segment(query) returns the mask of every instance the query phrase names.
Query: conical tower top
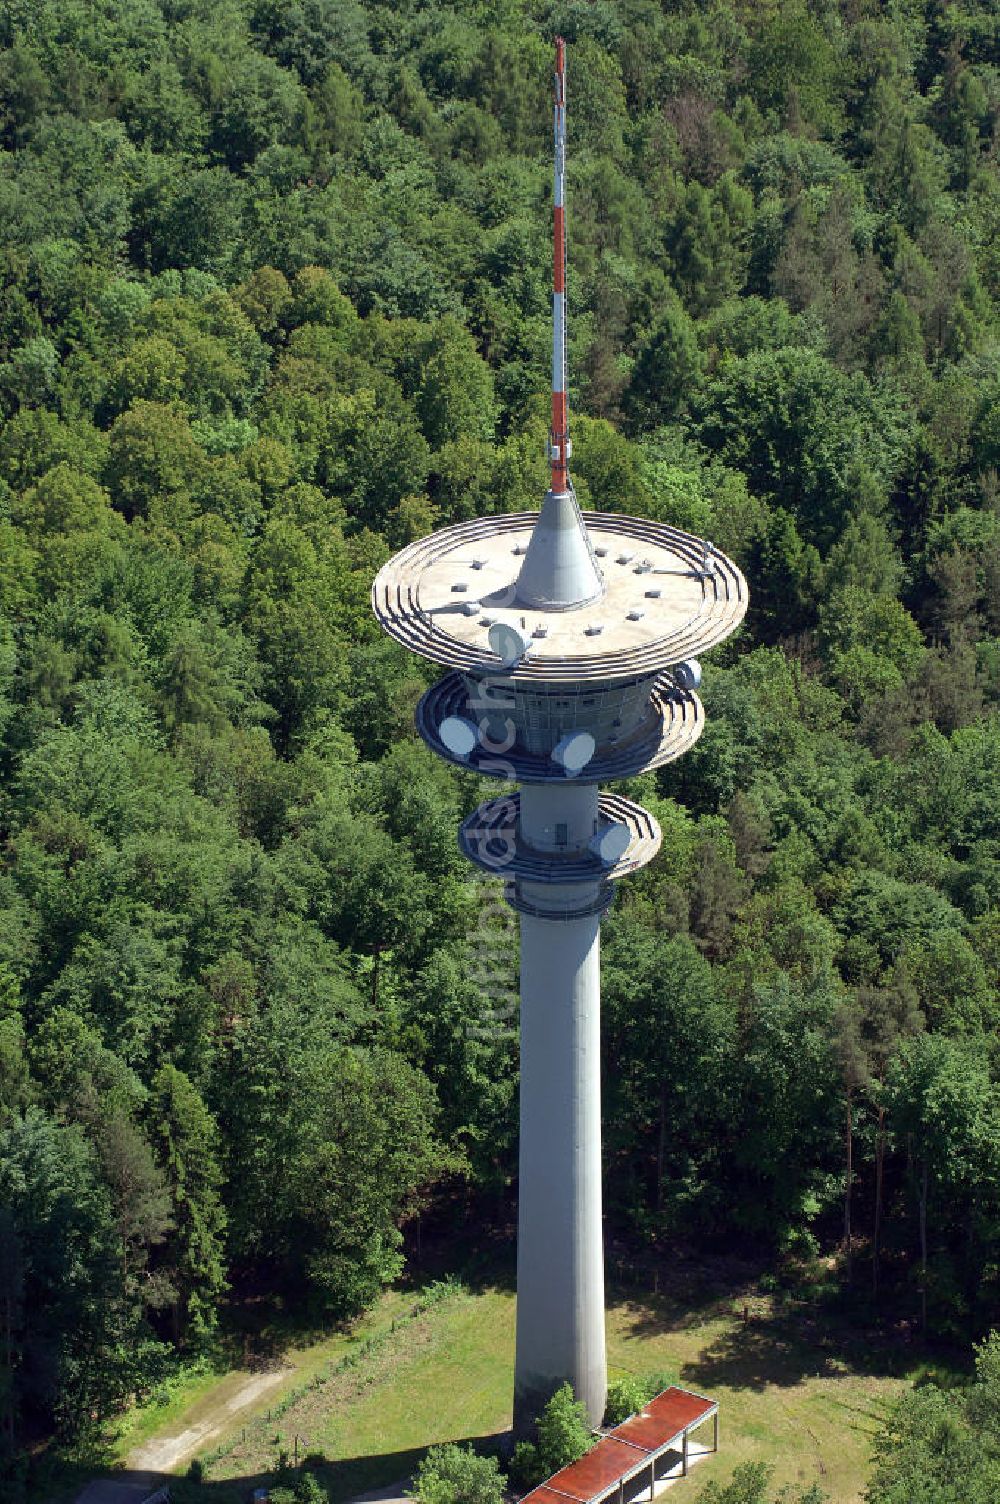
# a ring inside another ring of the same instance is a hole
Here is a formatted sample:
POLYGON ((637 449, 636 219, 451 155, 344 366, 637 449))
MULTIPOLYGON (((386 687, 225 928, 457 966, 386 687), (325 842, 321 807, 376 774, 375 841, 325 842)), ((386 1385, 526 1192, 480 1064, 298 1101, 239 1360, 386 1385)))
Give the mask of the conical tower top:
POLYGON ((519 603, 533 607, 564 610, 591 603, 603 594, 604 582, 574 494, 569 472, 570 444, 568 429, 566 362, 566 304, 565 281, 566 259, 565 190, 566 100, 565 42, 557 37, 555 65, 554 132, 555 151, 554 198, 552 421, 549 448, 553 479, 530 540, 517 583, 516 598, 519 603))
POLYGON ((526 606, 554 610, 566 610, 586 605, 600 598, 604 591, 604 582, 574 492, 569 489, 559 492, 550 490, 546 495, 538 519, 535 524, 517 580, 516 601, 526 606))

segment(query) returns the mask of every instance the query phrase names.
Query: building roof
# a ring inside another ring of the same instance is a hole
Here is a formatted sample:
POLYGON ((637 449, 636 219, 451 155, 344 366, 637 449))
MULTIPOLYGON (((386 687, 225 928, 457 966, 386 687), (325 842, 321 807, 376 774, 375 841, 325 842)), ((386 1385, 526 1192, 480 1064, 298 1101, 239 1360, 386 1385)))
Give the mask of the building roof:
POLYGON ((706 1397, 672 1386, 650 1401, 641 1412, 613 1430, 581 1458, 555 1474, 524 1497, 521 1504, 566 1504, 567 1499, 582 1504, 595 1504, 606 1497, 624 1480, 649 1465, 687 1432, 717 1411, 717 1402, 706 1397))
POLYGON ((652 1451, 666 1446, 685 1430, 698 1423, 714 1410, 716 1404, 702 1396, 675 1387, 665 1391, 647 1404, 641 1412, 613 1430, 610 1435, 652 1451))
POLYGON ((621 1479, 648 1462, 648 1453, 613 1437, 606 1437, 580 1459, 563 1469, 547 1482, 549 1488, 586 1504, 602 1496, 621 1479))

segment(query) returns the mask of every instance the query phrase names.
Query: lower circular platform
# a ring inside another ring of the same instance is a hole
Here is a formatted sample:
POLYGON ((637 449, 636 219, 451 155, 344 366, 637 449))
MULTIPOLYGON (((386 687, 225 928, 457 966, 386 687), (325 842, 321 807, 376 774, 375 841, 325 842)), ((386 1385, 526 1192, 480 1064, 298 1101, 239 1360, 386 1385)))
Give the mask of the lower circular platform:
MULTIPOLYGON (((636 732, 619 742, 600 746, 583 772, 587 782, 605 782, 629 777, 675 760, 692 747, 704 728, 704 711, 697 694, 680 688, 668 673, 656 680, 651 691, 649 712, 636 732)), ((520 783, 564 782, 568 774, 548 756, 529 752, 516 746, 503 750, 477 744, 465 758, 446 747, 439 734, 440 725, 451 716, 478 722, 477 712, 471 707, 467 682, 459 672, 451 672, 425 693, 414 714, 418 733, 433 752, 456 765, 484 775, 520 783)))
POLYGON ((601 793, 598 800, 598 834, 613 826, 625 826, 631 839, 619 858, 608 863, 588 849, 570 851, 565 854, 537 849, 527 844, 520 835, 520 796, 516 794, 487 801, 461 824, 458 843, 465 856, 492 876, 557 885, 614 881, 644 866, 653 859, 661 846, 662 834, 656 819, 638 803, 617 795, 601 793))
POLYGON ((587 918, 601 918, 611 907, 615 894, 614 884, 602 881, 591 897, 566 900, 565 896, 542 899, 528 896, 525 885, 517 880, 512 880, 505 885, 505 901, 518 913, 547 921, 562 922, 587 918))

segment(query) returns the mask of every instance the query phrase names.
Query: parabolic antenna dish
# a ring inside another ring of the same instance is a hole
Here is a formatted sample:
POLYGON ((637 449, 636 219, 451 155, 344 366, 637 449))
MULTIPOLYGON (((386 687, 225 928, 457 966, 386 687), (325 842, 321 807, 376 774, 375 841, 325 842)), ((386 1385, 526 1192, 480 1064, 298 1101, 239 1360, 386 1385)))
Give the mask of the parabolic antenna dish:
POLYGON ((490 648, 498 656, 505 667, 512 668, 516 666, 528 651, 529 639, 508 623, 496 622, 489 628, 488 637, 490 648))
POLYGON ((627 824, 617 822, 607 826, 592 837, 589 845, 592 852, 607 866, 613 866, 623 857, 632 840, 632 834, 627 824))
POLYGON ((469 757, 478 742, 477 728, 468 720, 455 716, 449 716, 442 721, 438 730, 441 741, 454 756, 464 759, 469 757))
POLYGON ((564 736, 553 749, 551 754, 553 761, 562 766, 569 777, 575 776, 589 763, 595 754, 596 746, 595 738, 587 731, 575 731, 564 736))
POLYGON ((694 657, 674 665, 673 676, 676 682, 682 689, 690 691, 699 689, 702 679, 702 671, 700 662, 694 657))

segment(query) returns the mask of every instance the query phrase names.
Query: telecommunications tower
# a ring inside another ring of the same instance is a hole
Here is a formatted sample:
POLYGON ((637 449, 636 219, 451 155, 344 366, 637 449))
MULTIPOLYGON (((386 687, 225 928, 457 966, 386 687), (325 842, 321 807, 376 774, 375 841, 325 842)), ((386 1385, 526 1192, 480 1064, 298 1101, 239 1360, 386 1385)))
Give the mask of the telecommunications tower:
POLYGON ((373 609, 383 628, 407 648, 451 669, 421 700, 416 716, 419 733, 433 751, 456 765, 521 786, 483 804, 459 829, 459 844, 469 860, 506 881, 506 898, 520 916, 520 1119, 515 1428, 522 1431, 559 1384, 569 1380, 595 1425, 602 1420, 606 1391, 601 1185, 599 922, 611 904, 616 880, 650 862, 661 843, 660 829, 647 810, 619 794, 599 793, 599 785, 662 766, 690 749, 703 728, 697 655, 726 638, 746 614, 747 584, 735 564, 706 541, 661 523, 605 511, 581 513, 571 482, 566 383, 565 47, 556 41, 552 429, 550 438, 551 484, 539 511, 484 517, 447 527, 404 548, 380 570, 372 588, 373 609))

